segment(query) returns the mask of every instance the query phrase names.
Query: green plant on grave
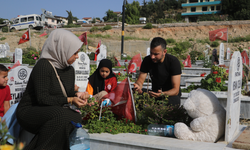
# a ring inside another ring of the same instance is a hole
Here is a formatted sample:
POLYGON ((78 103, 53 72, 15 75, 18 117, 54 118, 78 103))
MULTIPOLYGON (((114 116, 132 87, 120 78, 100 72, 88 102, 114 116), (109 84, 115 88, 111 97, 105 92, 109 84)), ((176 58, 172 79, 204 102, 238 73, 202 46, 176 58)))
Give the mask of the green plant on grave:
MULTIPOLYGON (((162 101, 155 101, 155 99, 150 97, 146 93, 142 95, 135 93, 134 96, 135 100, 135 104, 137 116, 137 122, 135 123, 125 119, 117 119, 116 115, 112 113, 111 108, 109 107, 103 107, 102 112, 102 116, 99 121, 99 115, 100 109, 96 101, 94 106, 87 106, 87 108, 82 108, 86 110, 81 110, 84 117, 89 114, 89 119, 84 121, 84 128, 88 129, 88 133, 101 133, 105 132, 113 134, 124 133, 130 133, 147 134, 147 126, 152 123, 167 124, 171 125, 177 122, 183 122, 188 124, 188 116, 186 112, 183 107, 176 106, 166 105, 168 101, 165 99, 162 101)), ((93 100, 89 100, 89 103, 93 103, 93 100)))
POLYGON ((186 88, 182 89, 182 92, 189 92, 198 88, 206 89, 210 91, 227 91, 227 86, 225 86, 225 81, 228 80, 228 73, 227 73, 225 68, 217 66, 212 66, 211 71, 212 72, 208 75, 207 75, 205 79, 201 79, 201 85, 191 85, 186 88))
POLYGON ((23 61, 22 59, 23 64, 25 64, 34 65, 36 62, 40 57, 41 50, 39 51, 38 51, 33 47, 26 47, 28 48, 24 48, 23 51, 23 61))
POLYGON ((4 57, 5 58, 0 58, 0 63, 11 63, 11 62, 10 58, 4 57))
POLYGON ((201 60, 199 59, 198 59, 200 56, 203 56, 201 52, 196 51, 192 50, 189 54, 190 54, 191 62, 193 64, 195 64, 196 61, 196 57, 198 57, 197 59, 197 60, 201 60))
POLYGON ((90 65, 90 72, 89 76, 90 76, 94 73, 97 68, 96 65, 90 65))
POLYGON ((188 115, 186 111, 183 107, 184 106, 176 106, 168 105, 168 101, 167 96, 162 95, 163 100, 154 100, 156 99, 151 97, 146 93, 141 94, 143 95, 138 95, 136 92, 134 95, 135 100, 135 104, 137 116, 137 123, 140 124, 162 124, 173 125, 178 122, 182 122, 188 124, 189 124, 188 115))

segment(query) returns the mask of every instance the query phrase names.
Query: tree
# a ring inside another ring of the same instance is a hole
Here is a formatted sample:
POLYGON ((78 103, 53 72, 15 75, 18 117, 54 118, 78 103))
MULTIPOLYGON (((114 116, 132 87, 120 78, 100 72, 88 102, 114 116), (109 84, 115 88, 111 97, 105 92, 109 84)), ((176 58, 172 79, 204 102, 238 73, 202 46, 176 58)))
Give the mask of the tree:
POLYGON ((113 22, 117 20, 117 16, 113 11, 109 9, 110 10, 106 11, 106 15, 107 16, 103 17, 103 19, 106 23, 108 21, 109 22, 113 22))
POLYGON ((133 1, 130 5, 128 2, 125 6, 126 10, 125 11, 125 22, 129 24, 137 24, 141 22, 139 21, 140 15, 140 3, 137 1, 133 1))
POLYGON ((248 0, 223 0, 222 3, 222 11, 224 14, 228 14, 229 19, 236 20, 249 20, 250 18, 250 12, 248 11, 250 8, 250 1, 248 0))
POLYGON ((67 11, 66 9, 67 14, 68 12, 68 18, 67 16, 68 21, 68 25, 71 24, 73 24, 73 19, 72 12, 71 11, 67 11))

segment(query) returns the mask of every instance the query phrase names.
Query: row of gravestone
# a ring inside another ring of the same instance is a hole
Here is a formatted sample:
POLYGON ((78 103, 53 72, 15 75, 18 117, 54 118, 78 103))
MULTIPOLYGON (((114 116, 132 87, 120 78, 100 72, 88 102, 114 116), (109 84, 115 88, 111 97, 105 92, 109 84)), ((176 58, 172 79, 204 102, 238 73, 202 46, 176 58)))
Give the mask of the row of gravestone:
MULTIPOLYGON (((26 66, 22 65, 12 69, 9 71, 8 76, 9 79, 8 82, 9 87, 10 85, 12 100, 10 101, 11 105, 16 103, 20 100, 27 85, 30 74, 32 69, 26 66)), ((87 86, 89 74, 90 72, 90 60, 87 54, 83 52, 79 52, 79 59, 76 60, 72 65, 75 69, 75 84, 79 87, 79 91, 85 91, 87 86)), ((106 47, 105 45, 101 45, 101 49, 99 54, 97 56, 97 60, 96 62, 98 67, 100 61, 105 58, 106 58, 106 47)), ((22 49, 18 49, 18 51, 14 53, 19 56, 14 60, 21 62, 20 63, 21 65, 22 61, 22 49)))

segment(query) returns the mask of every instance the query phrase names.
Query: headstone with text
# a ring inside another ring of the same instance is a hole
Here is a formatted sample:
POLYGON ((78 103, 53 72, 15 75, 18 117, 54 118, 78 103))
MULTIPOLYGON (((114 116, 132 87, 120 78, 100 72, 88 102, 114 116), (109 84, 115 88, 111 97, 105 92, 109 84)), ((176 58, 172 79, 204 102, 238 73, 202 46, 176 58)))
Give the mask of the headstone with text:
POLYGON ((15 62, 14 62, 15 64, 18 60, 21 65, 22 63, 22 52, 23 54, 22 49, 18 48, 16 48, 15 51, 15 62))
POLYGON ((87 54, 83 52, 79 52, 78 54, 79 58, 71 65, 74 67, 75 71, 75 83, 78 87, 79 85, 79 90, 77 91, 81 92, 85 91, 88 83, 88 81, 90 70, 90 60, 87 54))
POLYGON ((223 65, 224 63, 224 45, 222 42, 220 45, 220 51, 219 55, 220 53, 219 58, 219 65, 223 65))
POLYGON ((100 48, 100 52, 97 56, 97 62, 96 60, 97 66, 98 68, 99 63, 101 60, 106 58, 107 56, 107 50, 105 45, 101 44, 100 48))
POLYGON ((239 123, 240 111, 241 97, 242 77, 242 60, 241 55, 239 51, 234 52, 234 53, 230 62, 229 71, 228 87, 227 106, 226 122, 225 141, 228 142, 229 142, 238 134, 239 130, 239 123))
POLYGON ((230 55, 231 53, 230 48, 227 48, 227 60, 230 59, 230 55))
POLYGON ((8 75, 9 81, 8 79, 8 84, 10 88, 12 99, 10 102, 10 105, 12 105, 20 101, 26 88, 29 78, 30 74, 32 70, 33 69, 26 67, 28 66, 18 66, 9 71, 8 75))

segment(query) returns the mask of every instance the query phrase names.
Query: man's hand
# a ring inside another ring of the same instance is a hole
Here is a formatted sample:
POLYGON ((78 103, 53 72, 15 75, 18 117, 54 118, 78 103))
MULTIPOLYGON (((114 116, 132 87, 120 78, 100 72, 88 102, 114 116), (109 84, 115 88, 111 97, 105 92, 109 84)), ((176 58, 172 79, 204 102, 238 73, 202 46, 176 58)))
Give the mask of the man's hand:
POLYGON ((136 91, 140 94, 143 92, 140 87, 137 83, 132 84, 134 85, 134 91, 136 91))
POLYGON ((74 90, 74 91, 78 91, 79 89, 79 85, 78 87, 75 83, 74 90))
POLYGON ((158 92, 149 91, 148 94, 149 92, 150 96, 155 97, 153 98, 157 98, 161 96, 162 94, 162 90, 158 90, 158 92))

